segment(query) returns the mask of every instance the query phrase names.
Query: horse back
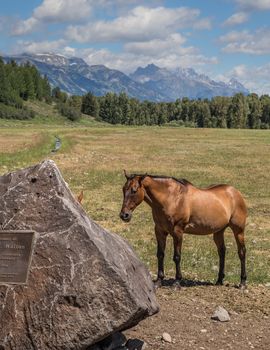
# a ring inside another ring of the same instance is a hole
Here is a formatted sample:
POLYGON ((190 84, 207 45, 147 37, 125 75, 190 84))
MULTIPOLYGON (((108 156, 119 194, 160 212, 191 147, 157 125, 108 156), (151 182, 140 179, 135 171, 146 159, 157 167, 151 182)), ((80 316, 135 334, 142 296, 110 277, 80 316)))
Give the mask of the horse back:
POLYGON ((216 231, 218 229, 230 225, 231 222, 240 227, 244 227, 246 219, 247 213, 245 202, 240 192, 232 186, 221 184, 219 185, 214 185, 204 189, 200 189, 192 186, 187 193, 187 201, 190 211, 190 222, 194 222, 198 226, 204 226, 206 231, 211 228, 216 231))
POLYGON ((236 211, 240 211, 244 214, 246 215, 247 213, 247 208, 243 197, 240 191, 238 190, 234 187, 230 185, 224 184, 220 184, 216 185, 212 185, 204 189, 198 189, 203 192, 206 197, 208 196, 216 199, 221 203, 222 203, 225 208, 233 215, 236 211))

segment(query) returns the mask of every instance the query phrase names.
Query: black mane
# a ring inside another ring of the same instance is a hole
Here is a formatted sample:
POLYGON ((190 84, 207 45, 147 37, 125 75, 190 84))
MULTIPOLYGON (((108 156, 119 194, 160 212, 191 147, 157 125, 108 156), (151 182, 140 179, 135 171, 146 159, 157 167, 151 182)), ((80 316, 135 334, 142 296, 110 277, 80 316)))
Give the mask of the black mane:
POLYGON ((183 185, 188 185, 188 184, 192 185, 192 183, 185 179, 178 179, 174 177, 166 176, 162 175, 158 175, 142 174, 131 174, 129 177, 129 179, 132 179, 138 176, 140 177, 147 176, 148 176, 154 179, 172 179, 179 183, 183 185))

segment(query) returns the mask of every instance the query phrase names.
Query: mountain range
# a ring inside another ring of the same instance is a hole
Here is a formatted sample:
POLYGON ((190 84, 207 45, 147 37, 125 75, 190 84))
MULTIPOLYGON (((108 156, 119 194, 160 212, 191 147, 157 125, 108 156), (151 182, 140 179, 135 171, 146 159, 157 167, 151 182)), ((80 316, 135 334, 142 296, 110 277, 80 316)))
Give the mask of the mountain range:
POLYGON ((124 92, 131 97, 137 98, 141 100, 147 100, 159 102, 164 101, 173 101, 179 98, 187 97, 191 99, 206 98, 211 98, 215 96, 232 96, 239 92, 248 94, 249 92, 242 84, 235 79, 231 79, 228 83, 214 81, 204 74, 198 74, 193 68, 180 68, 172 70, 165 68, 161 68, 153 64, 137 68, 135 72, 129 75, 117 70, 109 68, 103 65, 88 65, 83 59, 75 57, 68 58, 58 54, 45 53, 43 54, 23 54, 3 57, 4 61, 14 60, 19 64, 25 64, 27 61, 36 66, 39 71, 42 75, 46 75, 52 86, 58 86, 64 91, 70 94, 79 95, 83 95, 90 91, 97 96, 101 96, 109 92, 113 92, 117 93, 124 92))

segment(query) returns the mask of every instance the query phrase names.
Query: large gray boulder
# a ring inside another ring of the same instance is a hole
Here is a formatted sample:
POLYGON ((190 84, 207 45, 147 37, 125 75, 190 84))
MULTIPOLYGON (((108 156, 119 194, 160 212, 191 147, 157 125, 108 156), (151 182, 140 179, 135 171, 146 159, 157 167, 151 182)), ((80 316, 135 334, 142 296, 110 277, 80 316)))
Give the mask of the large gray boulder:
POLYGON ((49 160, 32 167, 5 175, 0 178, 0 229, 11 230, 36 230, 36 240, 27 285, 0 285, 0 349, 32 350, 60 349, 64 350, 75 349, 84 349, 118 330, 123 330, 133 326, 143 319, 156 313, 158 309, 153 284, 148 272, 127 242, 120 237, 103 229, 90 219, 70 191, 54 162, 49 160))

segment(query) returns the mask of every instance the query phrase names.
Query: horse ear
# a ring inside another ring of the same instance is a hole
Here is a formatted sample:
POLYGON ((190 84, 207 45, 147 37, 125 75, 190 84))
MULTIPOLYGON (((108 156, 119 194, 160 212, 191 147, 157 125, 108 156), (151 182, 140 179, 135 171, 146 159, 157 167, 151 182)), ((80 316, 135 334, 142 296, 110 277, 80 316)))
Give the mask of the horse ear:
POLYGON ((125 169, 123 170, 124 172, 124 176, 125 174, 126 179, 129 179, 130 175, 127 173, 125 169))
POLYGON ((148 176, 146 172, 145 174, 140 177, 139 180, 139 184, 141 187, 142 183, 142 182, 146 176, 148 176))
POLYGON ((84 192, 83 194, 83 189, 78 196, 77 199, 80 204, 82 203, 84 192))

